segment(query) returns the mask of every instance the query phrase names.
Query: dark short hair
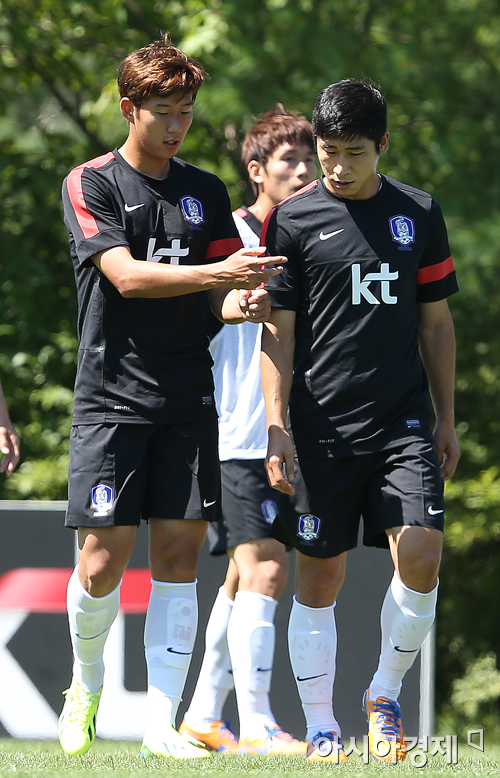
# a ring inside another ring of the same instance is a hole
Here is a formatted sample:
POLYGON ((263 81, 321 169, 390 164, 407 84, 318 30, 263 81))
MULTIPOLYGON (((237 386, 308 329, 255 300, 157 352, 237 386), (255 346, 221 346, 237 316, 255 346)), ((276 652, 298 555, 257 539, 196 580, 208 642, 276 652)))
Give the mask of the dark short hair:
POLYGON ((162 39, 129 54, 122 63, 118 72, 118 86, 120 98, 128 97, 136 106, 140 106, 143 101, 154 95, 167 96, 177 92, 192 93, 194 97, 201 85, 209 76, 198 63, 172 44, 166 32, 162 39))
POLYGON ((314 139, 320 138, 325 139, 335 137, 350 140, 356 137, 363 137, 374 141, 378 153, 380 146, 381 140, 387 129, 387 105, 384 97, 378 88, 368 82, 351 79, 347 79, 327 86, 319 95, 313 110, 312 123, 314 139))
MULTIPOLYGON (((252 159, 265 167, 269 158, 277 148, 285 144, 309 146, 314 153, 314 148, 311 124, 304 116, 296 112, 287 111, 281 103, 277 103, 275 107, 269 110, 258 118, 246 134, 242 144, 242 160, 246 168, 252 159)), ((258 189, 255 182, 251 181, 254 194, 258 195, 258 189)))

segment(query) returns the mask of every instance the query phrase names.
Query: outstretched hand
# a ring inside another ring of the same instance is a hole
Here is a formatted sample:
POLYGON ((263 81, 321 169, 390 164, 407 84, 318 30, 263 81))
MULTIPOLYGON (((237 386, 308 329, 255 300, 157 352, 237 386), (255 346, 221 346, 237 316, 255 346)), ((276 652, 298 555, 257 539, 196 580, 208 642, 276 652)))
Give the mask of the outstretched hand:
POLYGON ((266 247, 257 247, 240 249, 225 260, 217 264, 217 273, 219 281, 219 286, 251 290, 265 283, 271 278, 281 273, 283 269, 282 265, 287 261, 286 257, 281 256, 265 257, 266 247))

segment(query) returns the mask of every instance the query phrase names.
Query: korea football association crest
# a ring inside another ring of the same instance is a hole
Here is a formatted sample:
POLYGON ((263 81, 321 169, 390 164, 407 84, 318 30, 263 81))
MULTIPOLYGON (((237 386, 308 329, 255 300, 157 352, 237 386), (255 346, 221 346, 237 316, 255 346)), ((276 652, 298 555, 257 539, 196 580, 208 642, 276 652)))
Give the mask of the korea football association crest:
POLYGON ((318 539, 320 530, 321 523, 320 519, 311 514, 302 514, 298 520, 298 528, 297 535, 306 541, 310 541, 318 539))
POLYGON ((185 196, 180 199, 180 203, 184 219, 195 226, 201 225, 204 221, 203 207, 201 202, 192 196, 185 196))
POLYGON ((393 240, 403 246, 407 246, 415 241, 415 226, 413 220, 410 218, 402 215, 398 215, 388 219, 393 240))
POLYGON ((108 515, 113 506, 114 500, 114 488, 104 484, 99 484, 91 488, 91 507, 94 511, 94 515, 95 517, 108 515))

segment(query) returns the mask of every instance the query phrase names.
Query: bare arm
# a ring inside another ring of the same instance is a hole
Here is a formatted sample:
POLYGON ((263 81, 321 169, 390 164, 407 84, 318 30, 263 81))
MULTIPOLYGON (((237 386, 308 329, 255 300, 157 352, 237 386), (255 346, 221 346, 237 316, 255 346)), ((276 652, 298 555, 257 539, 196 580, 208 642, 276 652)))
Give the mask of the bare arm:
POLYGON ((97 267, 111 282, 124 297, 157 298, 177 296, 210 289, 254 289, 282 271, 281 264, 287 260, 283 257, 264 257, 265 248, 241 249, 230 256, 224 261, 202 265, 175 265, 135 260, 126 246, 117 246, 113 248, 97 254, 92 258, 97 267), (277 264, 277 267, 268 267, 277 264))
POLYGON ((455 340, 453 323, 446 299, 435 303, 419 303, 419 342, 422 359, 428 376, 431 395, 436 417, 436 424, 434 432, 436 450, 441 464, 441 473, 445 480, 451 478, 455 471, 461 454, 454 427, 454 387, 455 365, 455 340))
POLYGON ((295 490, 291 483, 294 478, 294 447, 286 429, 286 422, 289 398, 292 381, 295 344, 295 311, 273 309, 268 323, 264 323, 262 341, 261 370, 263 391, 266 405, 266 414, 269 439, 266 466, 269 482, 272 487, 286 494, 293 494, 295 490))
POLYGON ((4 472, 9 476, 15 468, 19 460, 20 454, 20 445, 19 438, 10 419, 2 388, 0 383, 0 450, 3 457, 0 466, 0 472, 4 472))

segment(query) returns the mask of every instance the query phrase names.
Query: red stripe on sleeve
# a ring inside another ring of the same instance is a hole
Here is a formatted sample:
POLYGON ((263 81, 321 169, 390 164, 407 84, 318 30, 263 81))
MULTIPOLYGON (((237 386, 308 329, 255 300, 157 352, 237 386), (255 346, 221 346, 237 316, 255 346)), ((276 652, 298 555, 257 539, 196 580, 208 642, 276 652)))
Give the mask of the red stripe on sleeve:
POLYGON ((69 173, 67 180, 67 184, 68 194, 76 216, 77 220, 85 239, 93 237, 99 233, 99 229, 97 223, 92 215, 87 208, 83 192, 82 181, 83 174, 86 168, 99 168, 106 164, 114 158, 114 154, 109 152, 76 168, 69 173))
POLYGON ((419 269, 416 275, 416 284, 422 284, 429 283, 441 280, 454 271, 454 264, 451 256, 440 263, 419 269))
POLYGON ((210 242, 206 254, 206 259, 210 259, 221 256, 227 256, 244 247, 240 238, 230 238, 210 242))

